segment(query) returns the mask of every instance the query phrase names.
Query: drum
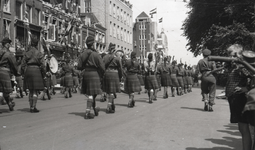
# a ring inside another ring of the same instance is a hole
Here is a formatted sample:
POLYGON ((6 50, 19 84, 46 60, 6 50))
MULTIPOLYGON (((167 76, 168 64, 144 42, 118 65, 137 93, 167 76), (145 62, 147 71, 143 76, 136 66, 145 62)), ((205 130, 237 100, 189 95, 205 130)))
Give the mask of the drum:
POLYGON ((49 66, 52 73, 56 73, 58 70, 58 62, 54 56, 52 56, 49 61, 49 66))

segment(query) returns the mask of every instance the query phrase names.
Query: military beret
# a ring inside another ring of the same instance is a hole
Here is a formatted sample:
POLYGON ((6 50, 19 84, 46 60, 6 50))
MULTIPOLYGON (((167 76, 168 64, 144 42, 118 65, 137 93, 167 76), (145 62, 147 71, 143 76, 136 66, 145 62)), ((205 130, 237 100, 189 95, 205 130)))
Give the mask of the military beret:
POLYGON ((208 49, 206 49, 202 51, 203 55, 205 56, 209 56, 211 53, 212 52, 208 49))
POLYGON ((86 40, 86 44, 89 45, 93 45, 94 41, 95 41, 94 37, 90 36, 88 36, 86 40))
POLYGON ((131 58, 136 58, 136 52, 132 51, 131 54, 131 58))
POLYGON ((113 53, 115 50, 116 45, 112 43, 110 43, 108 49, 109 53, 113 53))

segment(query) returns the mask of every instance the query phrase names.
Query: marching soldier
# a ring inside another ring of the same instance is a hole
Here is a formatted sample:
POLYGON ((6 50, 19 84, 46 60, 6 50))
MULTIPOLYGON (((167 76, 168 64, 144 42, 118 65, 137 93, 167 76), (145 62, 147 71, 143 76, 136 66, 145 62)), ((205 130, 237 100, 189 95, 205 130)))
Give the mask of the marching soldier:
POLYGON ((136 58, 136 54, 137 53, 133 52, 131 54, 131 59, 126 61, 125 65, 127 70, 127 74, 125 82, 125 91, 128 95, 129 93, 129 98, 128 107, 133 107, 135 106, 134 93, 135 92, 139 92, 141 91, 141 87, 137 74, 140 70, 140 66, 139 63, 136 58))
POLYGON ((64 82, 65 92, 64 91, 65 98, 69 98, 67 97, 71 98, 72 96, 71 92, 71 88, 72 88, 74 84, 73 83, 73 75, 72 77, 74 70, 74 69, 70 64, 70 57, 67 57, 66 59, 66 63, 64 64, 62 69, 63 71, 64 78, 64 82), (69 93, 69 97, 68 95, 69 93))
POLYGON ((216 103, 214 103, 216 88, 216 80, 214 76, 210 73, 213 70, 215 70, 216 66, 214 61, 210 61, 209 62, 208 57, 211 53, 212 52, 208 49, 204 49, 202 53, 204 58, 200 60, 199 61, 197 65, 197 70, 202 74, 201 81, 201 87, 203 99, 205 103, 204 110, 207 111, 213 111, 212 106, 216 103))
POLYGON ((172 64, 170 68, 171 75, 170 76, 172 83, 171 92, 172 90, 172 97, 175 97, 176 92, 178 87, 179 87, 179 84, 177 78, 178 67, 175 65, 177 64, 176 60, 173 60, 172 64))
POLYGON ((152 103, 152 100, 155 99, 155 95, 156 91, 159 87, 156 77, 156 64, 154 60, 153 62, 153 55, 151 52, 148 56, 148 61, 145 61, 144 65, 145 69, 145 89, 148 90, 149 102, 150 103, 152 103))
POLYGON ((161 71, 160 69, 161 77, 161 85, 164 87, 163 96, 164 99, 168 98, 168 86, 169 88, 172 84, 172 82, 170 76, 170 67, 167 61, 168 61, 166 56, 165 58, 164 56, 164 61, 162 65, 161 63, 161 71))
POLYGON ((179 85, 178 89, 178 93, 179 97, 181 95, 183 95, 184 91, 184 86, 183 77, 184 71, 182 67, 183 65, 181 62, 179 65, 178 63, 177 77, 177 78, 179 85))
POLYGON ((3 48, 0 51, 0 90, 3 94, 3 96, 8 106, 10 111, 13 111, 14 109, 15 104, 9 94, 13 92, 13 89, 11 83, 11 77, 10 79, 11 74, 14 74, 16 76, 18 75, 16 61, 15 57, 9 50, 10 46, 11 48, 11 42, 12 42, 9 38, 5 38, 2 40, 2 44, 3 48))
POLYGON ((116 49, 116 45, 111 43, 109 45, 108 51, 109 49, 109 54, 108 54, 102 58, 105 64, 105 74, 103 80, 103 88, 102 86, 103 91, 107 93, 107 97, 108 101, 107 110, 109 113, 114 113, 115 111, 114 99, 117 97, 113 94, 119 93, 121 92, 120 87, 120 80, 122 77, 122 63, 120 59, 121 58, 116 57, 115 53, 116 49))
POLYGON ((78 60, 78 64, 77 68, 78 70, 82 70, 86 69, 83 72, 83 77, 81 91, 82 94, 86 94, 88 96, 87 105, 87 106, 84 118, 87 119, 92 119, 95 117, 93 116, 98 116, 99 108, 96 108, 96 103, 95 99, 98 94, 102 94, 100 79, 101 78, 99 77, 103 75, 105 71, 105 67, 101 57, 100 56, 96 51, 94 48, 95 39, 93 37, 89 36, 86 41, 86 46, 87 44, 88 49, 82 53, 78 60), (92 106, 94 110, 94 114, 91 113, 91 108, 92 106))
POLYGON ((31 38, 31 44, 28 50, 28 51, 25 52, 21 65, 21 72, 24 73, 24 89, 29 89, 29 94, 30 112, 33 113, 38 113, 39 111, 36 107, 38 96, 38 92, 44 90, 44 82, 43 80, 46 74, 45 67, 45 62, 43 54, 38 50, 37 51, 38 41, 37 37, 33 36, 31 38))

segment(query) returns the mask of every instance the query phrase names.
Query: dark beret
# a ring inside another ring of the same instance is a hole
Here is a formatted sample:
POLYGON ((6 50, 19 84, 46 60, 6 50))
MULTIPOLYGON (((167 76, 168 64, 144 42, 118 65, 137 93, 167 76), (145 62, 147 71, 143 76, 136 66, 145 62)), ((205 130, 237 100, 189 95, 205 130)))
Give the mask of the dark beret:
POLYGON ((86 40, 86 44, 88 45, 92 45, 94 42, 95 41, 94 37, 90 36, 88 36, 86 40))
POLYGON ((202 51, 203 55, 205 56, 209 56, 211 53, 212 52, 208 49, 206 49, 202 51))
POLYGON ((111 53, 115 51, 115 49, 116 45, 112 43, 110 43, 108 49, 109 52, 111 53))
POLYGON ((133 51, 131 54, 131 58, 136 58, 136 52, 133 51))

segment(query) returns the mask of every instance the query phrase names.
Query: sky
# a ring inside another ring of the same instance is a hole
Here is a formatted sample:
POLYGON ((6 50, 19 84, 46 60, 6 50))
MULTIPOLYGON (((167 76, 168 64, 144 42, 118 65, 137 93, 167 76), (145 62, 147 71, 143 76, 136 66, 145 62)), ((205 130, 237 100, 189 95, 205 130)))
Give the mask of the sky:
POLYGON ((203 57, 201 56, 194 57, 192 53, 188 51, 186 46, 187 42, 186 37, 182 36, 183 32, 183 30, 181 30, 182 25, 184 21, 187 17, 187 13, 189 9, 186 5, 188 4, 182 1, 184 0, 129 0, 129 1, 133 6, 132 11, 133 9, 133 21, 135 21, 135 19, 140 13, 144 11, 145 13, 149 15, 150 10, 157 8, 157 14, 154 14, 152 21, 158 21, 158 19, 163 18, 163 22, 158 24, 158 32, 161 32, 162 27, 163 28, 166 35, 167 35, 168 41, 168 55, 173 56, 174 56, 177 61, 180 62, 180 58, 184 64, 185 62, 189 65, 196 65, 198 61, 203 57))

